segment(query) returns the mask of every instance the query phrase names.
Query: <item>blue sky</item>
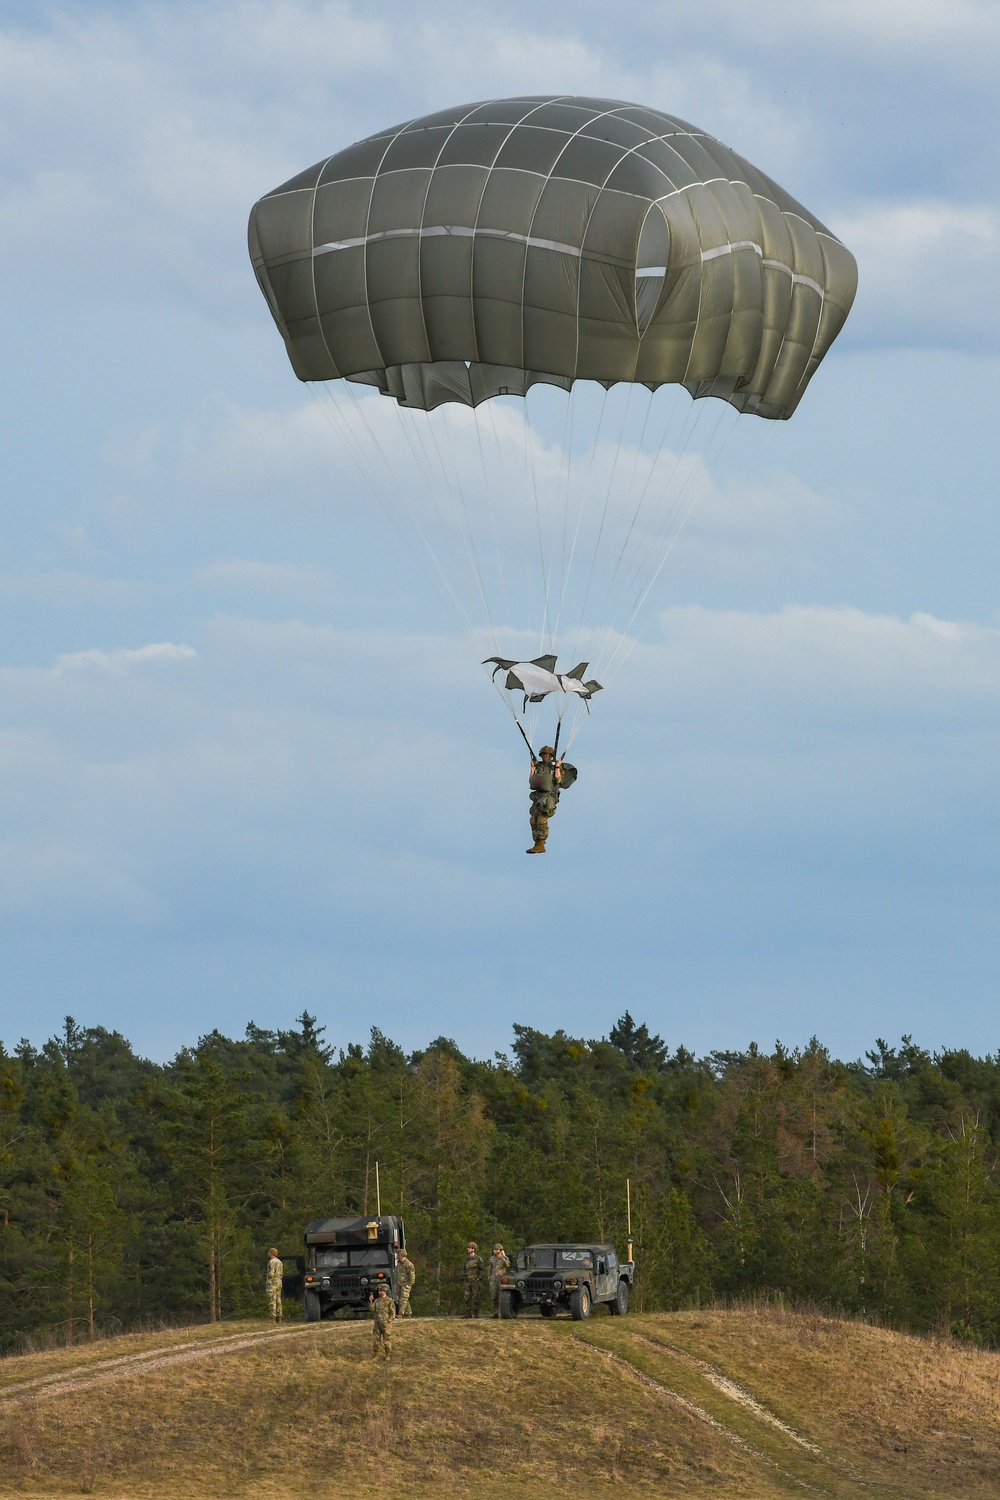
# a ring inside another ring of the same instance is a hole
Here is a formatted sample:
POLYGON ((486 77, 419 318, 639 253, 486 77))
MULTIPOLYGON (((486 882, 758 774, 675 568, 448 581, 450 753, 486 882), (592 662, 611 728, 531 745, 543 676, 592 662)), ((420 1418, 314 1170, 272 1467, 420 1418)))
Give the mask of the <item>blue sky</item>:
POLYGON ((341 3, 97 4, 7 4, 0 29, 0 323, 3 331, 0 550, 0 1038, 43 1040, 67 1015, 118 1029, 159 1057, 216 1026, 286 1025, 307 1006, 338 1043, 363 1039, 373 1023, 413 1048, 444 1032, 479 1056, 508 1046, 512 1021, 600 1036, 627 1006, 673 1044, 702 1049, 820 1037, 843 1056, 907 1030, 923 1043, 996 1051, 1000 694, 996 407, 1000 264, 996 109, 1000 7, 994 0, 713 0, 620 4, 341 3), (690 119, 747 155, 826 221, 858 255, 861 288, 852 317, 793 420, 768 435, 750 471, 716 474, 664 577, 656 618, 576 747, 581 780, 561 805, 546 860, 525 860, 526 798, 519 743, 454 625, 347 468, 311 397, 293 378, 245 257, 245 218, 255 198, 309 163, 382 126, 459 101, 507 93, 561 91, 633 99, 690 119), (428 660, 448 685, 427 691, 428 660))

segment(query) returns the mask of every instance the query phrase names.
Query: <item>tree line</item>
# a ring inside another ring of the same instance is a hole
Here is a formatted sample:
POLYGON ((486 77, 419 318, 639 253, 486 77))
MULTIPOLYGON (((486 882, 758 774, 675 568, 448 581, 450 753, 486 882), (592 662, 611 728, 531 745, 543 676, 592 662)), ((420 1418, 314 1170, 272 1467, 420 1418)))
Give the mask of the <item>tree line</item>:
POLYGON ((311 1217, 375 1212, 377 1162, 382 1211, 402 1214, 417 1273, 416 1312, 457 1311, 463 1250, 469 1238, 513 1247, 541 1239, 609 1239, 625 1254, 626 1178, 630 1180, 639 1308, 670 1309, 720 1299, 770 1294, 996 1346, 1000 1343, 1000 1189, 996 1173, 1000 1110, 1000 1058, 878 1042, 862 1061, 840 1063, 815 1039, 803 1050, 693 1053, 669 1046, 626 1013, 600 1041, 515 1026, 511 1054, 477 1062, 444 1037, 409 1055, 375 1028, 367 1044, 333 1048, 308 1012, 288 1031, 249 1026, 238 1041, 213 1032, 162 1066, 139 1057, 120 1034, 66 1020, 63 1032, 38 1049, 26 1042, 0 1054, 0 1348, 20 1348, 28 1335, 78 1339, 147 1323, 262 1315, 266 1249, 294 1258, 311 1217))

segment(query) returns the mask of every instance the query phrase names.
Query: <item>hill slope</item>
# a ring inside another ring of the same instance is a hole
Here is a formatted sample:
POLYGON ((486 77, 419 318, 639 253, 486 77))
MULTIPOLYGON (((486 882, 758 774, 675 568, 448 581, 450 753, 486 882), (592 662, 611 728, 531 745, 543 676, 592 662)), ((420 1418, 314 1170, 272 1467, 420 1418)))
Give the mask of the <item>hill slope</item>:
POLYGON ((139 1337, 0 1362, 0 1493, 57 1496, 86 1493, 206 1500, 210 1496, 298 1497, 312 1487, 331 1497, 385 1494, 509 1497, 718 1495, 764 1500, 809 1491, 827 1497, 994 1497, 1000 1493, 1000 1357, 830 1319, 751 1312, 705 1312, 553 1323, 528 1318, 512 1324, 421 1319, 397 1327, 395 1360, 389 1369, 372 1364, 367 1324, 286 1325, 280 1332, 253 1322, 139 1337))

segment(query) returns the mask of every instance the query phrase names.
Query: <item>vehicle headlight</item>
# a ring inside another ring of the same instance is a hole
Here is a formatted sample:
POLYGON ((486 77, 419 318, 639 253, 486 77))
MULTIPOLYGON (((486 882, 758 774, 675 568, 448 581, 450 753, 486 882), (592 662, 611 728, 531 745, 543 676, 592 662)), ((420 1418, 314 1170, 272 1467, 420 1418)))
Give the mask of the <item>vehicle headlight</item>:
POLYGON ((360 1285, 367 1286, 369 1281, 368 1277, 362 1276, 360 1279, 360 1285))
POLYGON ((559 1291, 562 1287, 562 1281, 559 1279, 555 1279, 552 1284, 554 1290, 559 1291))
POLYGON ((516 1283, 519 1290, 524 1290, 526 1284, 524 1280, 520 1280, 516 1283))

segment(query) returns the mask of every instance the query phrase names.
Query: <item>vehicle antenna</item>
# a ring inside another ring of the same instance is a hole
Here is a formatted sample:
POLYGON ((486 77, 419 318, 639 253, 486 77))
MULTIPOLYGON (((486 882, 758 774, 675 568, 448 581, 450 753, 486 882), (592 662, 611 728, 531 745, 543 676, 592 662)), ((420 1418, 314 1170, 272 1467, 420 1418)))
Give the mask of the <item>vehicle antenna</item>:
POLYGON ((630 1181, 627 1177, 626 1182, 627 1214, 627 1237, 628 1259, 631 1263, 633 1260, 633 1239, 631 1227, 630 1181))
POLYGON ((380 1186, 379 1171, 379 1164, 376 1159, 375 1166, 376 1188, 377 1217, 381 1218, 380 1186))

